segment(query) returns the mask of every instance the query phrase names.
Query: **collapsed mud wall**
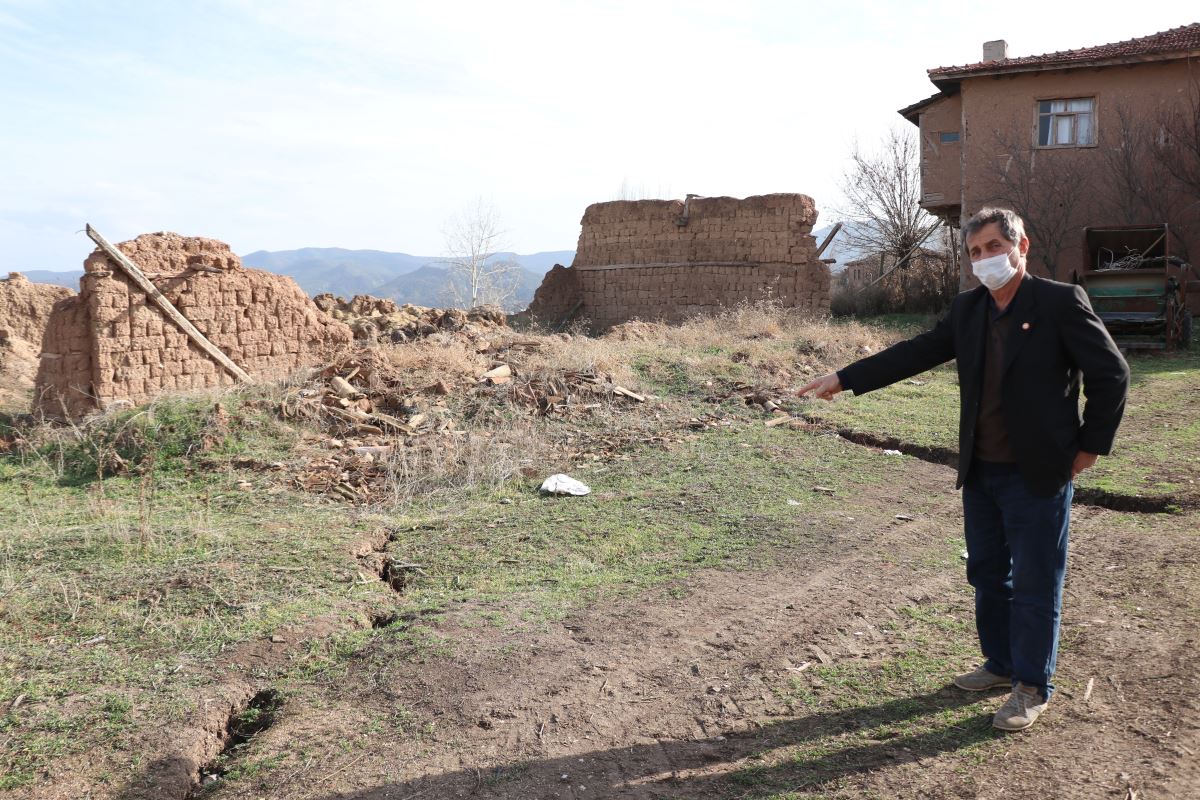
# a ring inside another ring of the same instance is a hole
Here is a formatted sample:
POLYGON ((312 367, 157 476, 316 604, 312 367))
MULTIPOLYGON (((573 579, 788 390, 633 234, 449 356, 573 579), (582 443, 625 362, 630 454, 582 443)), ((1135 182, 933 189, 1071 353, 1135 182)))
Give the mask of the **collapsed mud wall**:
POLYGON ((55 303, 74 294, 71 289, 54 285, 33 283, 22 274, 13 272, 5 279, 0 279, 0 331, 6 331, 6 338, 19 338, 39 346, 55 303))
POLYGON ((0 408, 15 410, 28 404, 29 394, 33 388, 44 333, 56 303, 73 295, 73 291, 65 287, 34 283, 19 273, 10 273, 7 279, 0 279, 0 408))
MULTIPOLYGON (((237 380, 202 350, 105 254, 97 250, 85 262, 80 294, 56 304, 47 329, 35 389, 35 409, 52 416, 77 416, 118 404, 138 404, 165 392, 231 385, 237 380)), ((291 278, 244 267, 225 243, 209 239, 157 232, 117 245, 195 327, 254 379, 279 378, 352 341, 350 329, 318 309, 291 278)))
POLYGON ((634 318, 676 322, 746 302, 773 300, 786 306, 828 310, 830 274, 816 254, 816 242, 810 234, 818 216, 812 199, 802 194, 774 194, 744 198, 691 198, 687 201, 621 201, 593 204, 585 212, 575 258, 570 268, 556 266, 545 278, 530 307, 530 315, 544 323, 555 323, 568 314, 589 320, 593 328, 601 330, 634 318))

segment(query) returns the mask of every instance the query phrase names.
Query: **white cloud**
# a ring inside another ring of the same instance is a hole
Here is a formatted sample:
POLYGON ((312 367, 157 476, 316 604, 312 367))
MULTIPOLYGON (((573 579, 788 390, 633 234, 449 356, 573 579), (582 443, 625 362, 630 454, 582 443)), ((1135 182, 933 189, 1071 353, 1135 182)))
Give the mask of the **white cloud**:
POLYGON ((789 2, 412 2, 240 0, 193 6, 120 4, 84 24, 75 5, 0 2, 0 101, 12 112, 0 135, 0 269, 54 260, 63 269, 75 267, 88 250, 71 232, 90 220, 114 239, 163 228, 227 239, 238 251, 320 245, 439 252, 444 220, 479 195, 494 201, 518 250, 573 248, 584 206, 615 197, 623 183, 649 190, 741 195, 775 191, 807 191, 825 211, 838 200, 837 180, 853 139, 870 142, 901 120, 894 110, 931 93, 925 68, 977 60, 982 40, 1008 36, 1015 55, 1100 43, 1190 22, 1190 6, 1165 4, 1143 9, 1137 21, 1062 4, 1011 3, 1004 14, 943 3, 902 4, 850 0, 822 10, 789 2))

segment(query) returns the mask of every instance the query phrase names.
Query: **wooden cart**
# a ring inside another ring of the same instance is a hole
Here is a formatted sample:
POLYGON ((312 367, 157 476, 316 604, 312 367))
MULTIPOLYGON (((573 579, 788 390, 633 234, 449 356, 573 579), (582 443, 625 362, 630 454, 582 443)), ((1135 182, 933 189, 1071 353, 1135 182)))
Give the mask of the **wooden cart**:
POLYGON ((1190 265, 1172 254, 1172 238, 1177 235, 1164 223, 1142 225, 1095 227, 1084 228, 1083 265, 1078 275, 1093 307, 1118 345, 1124 349, 1172 349, 1189 347, 1191 341, 1192 315, 1186 308, 1189 285, 1195 286, 1195 273, 1190 265))

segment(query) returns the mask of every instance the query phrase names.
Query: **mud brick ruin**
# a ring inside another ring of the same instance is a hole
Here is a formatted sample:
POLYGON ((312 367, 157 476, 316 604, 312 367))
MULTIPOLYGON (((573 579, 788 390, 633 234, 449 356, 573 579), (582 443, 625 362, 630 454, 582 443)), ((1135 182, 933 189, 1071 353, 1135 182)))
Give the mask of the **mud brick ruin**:
POLYGON ((21 273, 9 273, 8 279, 0 279, 0 339, 18 338, 36 344, 40 343, 55 303, 75 294, 71 289, 54 285, 33 283, 21 273))
POLYGON ((576 254, 572 267, 554 266, 536 293, 528 312, 538 322, 554 325, 568 318, 586 318, 597 332, 632 319, 679 322, 743 303, 770 299, 785 306, 828 311, 831 274, 818 257, 811 231, 818 215, 812 198, 799 194, 773 194, 739 199, 727 197, 703 198, 690 197, 687 201, 644 200, 597 203, 586 208, 576 254))
MULTIPOLYGON (((35 388, 34 409, 55 417, 74 417, 120 404, 138 404, 164 392, 231 385, 237 380, 201 349, 104 253, 97 249, 85 262, 80 294, 56 303, 46 330, 35 388)), ((291 278, 244 267, 224 242, 156 232, 117 245, 200 332, 254 379, 278 378, 318 360, 322 355, 352 342, 351 329, 320 311, 291 278)))
POLYGON ((7 279, 0 279, 0 405, 14 405, 32 389, 43 335, 55 304, 73 295, 73 291, 65 287, 34 283, 19 273, 10 273, 7 279))

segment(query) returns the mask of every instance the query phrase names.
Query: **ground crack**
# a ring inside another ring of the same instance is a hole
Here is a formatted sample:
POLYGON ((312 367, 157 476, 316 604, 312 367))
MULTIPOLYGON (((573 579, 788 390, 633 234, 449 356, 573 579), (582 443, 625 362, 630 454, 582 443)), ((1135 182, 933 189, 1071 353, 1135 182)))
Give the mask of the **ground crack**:
MULTIPOLYGON (((816 416, 801 415, 804 420, 827 432, 834 432, 846 440, 859 445, 894 450, 930 463, 957 468, 959 457, 958 451, 950 448, 917 444, 886 435, 881 435, 832 425, 816 416)), ((1173 497, 1145 497, 1117 493, 1090 487, 1076 487, 1074 495, 1074 504, 1099 507, 1122 512, 1149 513, 1178 512, 1183 503, 1173 497)))
MULTIPOLYGON (((395 592, 404 594, 412 575, 427 576, 420 564, 406 562, 395 558, 387 552, 389 545, 399 538, 399 530, 389 528, 380 530, 367 543, 367 549, 355 555, 363 568, 375 574, 395 592)), ((372 617, 372 627, 384 627, 394 621, 376 624, 376 618, 372 617)))
POLYGON ((282 702, 277 690, 268 688, 257 692, 244 705, 236 706, 232 709, 222 735, 222 748, 216 758, 200 767, 198 778, 187 798, 197 798, 213 784, 225 777, 236 765, 253 738, 273 725, 282 702))

